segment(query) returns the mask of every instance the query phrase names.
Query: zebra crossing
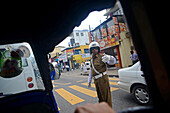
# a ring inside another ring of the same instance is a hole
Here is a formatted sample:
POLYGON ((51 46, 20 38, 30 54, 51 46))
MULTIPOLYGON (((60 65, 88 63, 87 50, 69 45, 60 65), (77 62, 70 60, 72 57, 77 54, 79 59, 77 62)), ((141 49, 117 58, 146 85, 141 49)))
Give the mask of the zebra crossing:
MULTIPOLYGON (((79 95, 75 94, 72 92, 71 91, 73 90, 86 95, 92 98, 96 98, 97 97, 97 93, 95 88, 95 84, 93 83, 91 83, 91 88, 87 88, 88 84, 88 82, 84 82, 83 80, 76 81, 76 83, 80 84, 78 85, 70 82, 68 83, 58 83, 53 81, 54 90, 61 98, 65 100, 72 105, 75 105, 82 102, 86 101, 83 97, 79 97, 79 95), (60 86, 65 86, 64 88, 60 86), (68 88, 72 90, 67 90, 68 88)), ((111 78, 109 77, 110 84, 110 88, 111 92, 115 91, 119 89, 117 85, 118 85, 119 78, 111 78)))

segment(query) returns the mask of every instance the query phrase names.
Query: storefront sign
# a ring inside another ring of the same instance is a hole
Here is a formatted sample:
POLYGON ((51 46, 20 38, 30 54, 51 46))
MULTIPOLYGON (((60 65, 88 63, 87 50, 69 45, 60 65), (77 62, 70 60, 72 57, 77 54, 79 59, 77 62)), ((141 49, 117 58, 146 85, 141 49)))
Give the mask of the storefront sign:
POLYGON ((73 60, 77 60, 75 61, 80 60, 82 59, 82 56, 80 55, 73 55, 73 60))
POLYGON ((67 61, 67 56, 66 51, 64 52, 59 56, 59 60, 63 60, 63 62, 67 62, 68 60, 67 61))
POLYGON ((126 31, 126 27, 125 23, 119 23, 120 31, 126 31))
POLYGON ((104 48, 115 46, 120 44, 119 43, 118 33, 115 33, 114 35, 106 37, 107 38, 99 39, 98 42, 99 44, 101 49, 105 49, 104 48), (112 38, 112 36, 113 36, 113 37, 112 38))
POLYGON ((82 58, 85 58, 90 57, 90 53, 85 53, 87 54, 81 54, 82 58))

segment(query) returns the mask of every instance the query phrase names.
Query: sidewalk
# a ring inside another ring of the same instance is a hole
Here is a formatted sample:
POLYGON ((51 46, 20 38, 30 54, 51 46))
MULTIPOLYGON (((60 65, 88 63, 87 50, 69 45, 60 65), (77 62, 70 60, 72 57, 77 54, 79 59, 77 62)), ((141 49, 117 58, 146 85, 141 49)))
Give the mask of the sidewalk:
MULTIPOLYGON (((118 70, 121 68, 114 67, 110 67, 112 68, 108 68, 107 71, 107 75, 109 75, 109 77, 118 77, 118 70)), ((61 76, 66 75, 75 75, 79 76, 81 74, 81 70, 79 69, 74 69, 76 70, 68 71, 64 70, 61 74, 63 75, 61 76)))
POLYGON ((121 68, 115 67, 110 67, 112 68, 108 68, 107 71, 107 75, 109 75, 109 77, 118 77, 118 70, 121 68))

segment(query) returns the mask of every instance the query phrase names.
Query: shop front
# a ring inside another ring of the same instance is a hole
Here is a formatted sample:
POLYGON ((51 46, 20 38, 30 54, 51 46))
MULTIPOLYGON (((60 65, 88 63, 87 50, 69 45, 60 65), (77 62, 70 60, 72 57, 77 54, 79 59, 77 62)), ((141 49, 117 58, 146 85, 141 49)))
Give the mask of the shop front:
POLYGON ((89 38, 90 36, 89 40, 92 42, 92 41, 96 41, 98 42, 103 53, 104 53, 115 56, 117 60, 116 64, 115 65, 116 67, 120 67, 120 68, 122 67, 120 53, 119 48, 120 42, 119 44, 120 38, 120 32, 122 31, 126 31, 126 27, 124 23, 121 22, 123 21, 117 21, 122 19, 122 16, 118 16, 120 17, 112 17, 108 19, 93 30, 89 33, 89 38))

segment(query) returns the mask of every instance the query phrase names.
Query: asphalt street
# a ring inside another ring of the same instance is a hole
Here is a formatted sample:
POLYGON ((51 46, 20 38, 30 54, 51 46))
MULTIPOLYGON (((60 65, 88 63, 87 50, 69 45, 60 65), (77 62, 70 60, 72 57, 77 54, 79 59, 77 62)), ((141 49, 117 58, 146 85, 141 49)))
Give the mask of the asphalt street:
MULTIPOLYGON (((80 75, 80 70, 78 69, 76 70, 62 73, 60 79, 56 80, 53 81, 53 85, 54 89, 53 91, 57 102, 60 113, 74 113, 76 106, 80 105, 84 105, 88 103, 97 103, 98 101, 98 100, 95 88, 94 83, 92 83, 92 87, 88 88, 87 85, 88 80, 88 76, 86 76, 80 75)), ((109 77, 111 89, 112 101, 112 108, 116 111, 118 111, 129 108, 130 107, 134 107, 139 106, 135 101, 132 96, 132 95, 119 89, 119 88, 117 85, 119 78, 111 77, 109 77)))

